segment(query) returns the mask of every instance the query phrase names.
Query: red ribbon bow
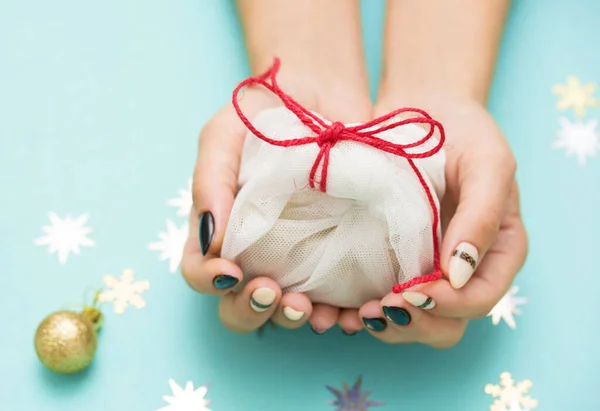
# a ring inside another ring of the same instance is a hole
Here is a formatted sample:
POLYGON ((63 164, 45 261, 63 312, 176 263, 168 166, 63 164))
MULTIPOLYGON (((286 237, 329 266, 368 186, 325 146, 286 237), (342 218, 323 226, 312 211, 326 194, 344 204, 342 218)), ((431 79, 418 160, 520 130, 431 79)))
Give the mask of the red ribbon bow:
POLYGON ((413 160, 430 157, 440 151, 445 141, 445 133, 442 125, 423 110, 416 108, 402 108, 360 125, 346 126, 339 122, 328 123, 297 102, 279 87, 276 77, 280 67, 280 60, 276 58, 270 69, 258 77, 250 77, 239 84, 233 92, 232 103, 238 116, 247 128, 258 138, 272 145, 287 147, 317 143, 319 151, 309 174, 309 186, 315 190, 318 182, 320 192, 326 192, 330 151, 338 141, 352 141, 368 145, 374 148, 405 158, 415 173, 427 197, 433 213, 432 233, 434 250, 434 272, 393 287, 393 292, 398 293, 415 285, 440 279, 442 276, 440 263, 438 231, 439 225, 439 213, 433 195, 422 174, 415 164, 413 160), (281 141, 271 139, 259 131, 244 114, 239 104, 239 95, 242 88, 260 84, 278 97, 286 108, 294 114, 315 135, 281 141), (379 133, 408 124, 418 124, 429 125, 429 130, 425 136, 416 142, 405 144, 396 144, 377 137, 379 133), (418 153, 410 153, 405 150, 418 147, 433 138, 437 127, 439 134, 439 141, 432 149, 418 153), (389 122, 388 121, 403 113, 409 113, 417 116, 389 122), (320 167, 321 178, 319 183, 315 178, 320 167))

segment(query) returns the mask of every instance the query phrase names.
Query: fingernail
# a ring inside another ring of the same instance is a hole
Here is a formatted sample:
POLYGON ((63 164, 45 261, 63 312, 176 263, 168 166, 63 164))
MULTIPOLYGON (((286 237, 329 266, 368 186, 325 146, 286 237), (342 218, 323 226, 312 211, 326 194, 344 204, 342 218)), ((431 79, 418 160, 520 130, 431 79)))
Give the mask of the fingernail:
POLYGON ((199 223, 199 238, 201 250, 204 255, 206 255, 212 241, 214 233, 214 218, 211 212, 207 211, 200 216, 199 223))
POLYGON ((229 289, 235 286, 239 281, 239 279, 235 277, 228 275, 223 274, 216 276, 213 280, 213 284, 217 289, 224 290, 229 289))
POLYGON ((380 332, 386 329, 387 325, 385 319, 381 318, 362 318, 363 322, 366 328, 372 331, 379 332, 380 332))
POLYGON ((300 311, 297 311, 290 307, 284 307, 283 309, 283 313, 286 318, 291 321, 297 321, 301 319, 304 315, 304 312, 300 311))
POLYGON ((402 293, 402 297, 408 302, 414 306, 425 310, 429 310, 435 307, 436 304, 434 300, 426 295, 419 292, 407 291, 402 293))
POLYGON ((383 311, 387 319, 391 321, 395 324, 404 326, 410 324, 411 320, 410 313, 405 309, 400 307, 384 306, 383 311))
POLYGON ((452 254, 449 264, 449 278, 452 286, 456 289, 462 288, 468 281, 471 277, 476 267, 479 256, 476 247, 468 243, 464 242, 459 244, 452 254))
POLYGON ((310 328, 313 333, 318 335, 322 335, 327 331, 321 331, 316 329, 311 325, 310 324, 310 328))
POLYGON ((257 312, 263 312, 270 308, 274 302, 276 298, 276 291, 266 287, 262 287, 257 289, 253 292, 251 296, 250 303, 252 309, 257 312))
POLYGON ((342 333, 347 336, 353 336, 357 334, 358 332, 359 331, 349 332, 345 331, 347 330, 342 329, 342 333))

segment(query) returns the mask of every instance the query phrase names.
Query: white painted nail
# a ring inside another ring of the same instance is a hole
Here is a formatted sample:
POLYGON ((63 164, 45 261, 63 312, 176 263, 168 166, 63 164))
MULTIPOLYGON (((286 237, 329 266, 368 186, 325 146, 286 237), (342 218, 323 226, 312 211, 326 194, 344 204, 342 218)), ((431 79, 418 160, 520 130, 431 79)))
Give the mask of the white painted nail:
POLYGON ((257 289, 253 292, 251 296, 250 303, 252 309, 257 312, 263 312, 269 309, 274 302, 276 298, 276 291, 266 287, 262 287, 257 289))
POLYGON ((419 292, 407 291, 402 293, 402 297, 408 302, 414 306, 425 310, 429 310, 435 307, 436 303, 432 298, 426 295, 419 292))
POLYGON ((469 243, 463 242, 457 246, 450 259, 449 266, 449 278, 452 286, 456 289, 462 288, 468 281, 471 277, 476 267, 479 258, 477 249, 469 243))
POLYGON ((301 319, 304 315, 304 312, 300 311, 297 311, 290 307, 284 307, 283 309, 283 313, 286 318, 291 321, 297 321, 301 319))

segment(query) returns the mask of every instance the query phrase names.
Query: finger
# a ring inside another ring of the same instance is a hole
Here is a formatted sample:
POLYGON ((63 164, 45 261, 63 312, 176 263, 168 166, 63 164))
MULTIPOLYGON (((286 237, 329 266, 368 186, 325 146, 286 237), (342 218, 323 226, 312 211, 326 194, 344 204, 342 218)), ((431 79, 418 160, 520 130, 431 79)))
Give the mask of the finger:
POLYGON ((456 212, 450 222, 443 241, 441 255, 443 272, 447 273, 452 286, 457 289, 463 287, 470 279, 478 263, 487 251, 497 234, 502 220, 506 211, 507 197, 514 177, 515 167, 514 160, 508 149, 500 151, 507 154, 492 153, 488 155, 479 153, 464 157, 461 161, 462 165, 459 172, 459 200, 456 212))
POLYGON ((312 304, 309 299, 305 294, 297 293, 289 293, 282 296, 277 309, 271 319, 277 324, 285 328, 294 329, 302 327, 309 319, 312 313, 312 304))
MULTIPOLYGON (((227 224, 237 190, 237 182, 243 145, 247 130, 230 103, 218 111, 203 129, 200 135, 198 147, 198 155, 192 187, 194 210, 199 217, 199 248, 202 254, 219 255, 227 224)), ((276 104, 276 99, 267 92, 254 90, 248 90, 244 93, 242 105, 245 113, 250 119, 263 109, 276 104)))
POLYGON ((390 294, 380 301, 371 301, 363 306, 359 311, 368 332, 376 338, 387 343, 422 343, 437 348, 445 348, 456 344, 462 337, 466 328, 466 320, 452 319, 434 316, 426 312, 413 309, 397 294, 390 294))
POLYGON ((403 294, 404 298, 416 305, 424 298, 430 298, 434 305, 429 311, 434 314, 449 317, 474 319, 486 316, 506 293, 524 262, 527 248, 527 239, 523 225, 519 222, 510 232, 502 233, 498 239, 500 243, 489 251, 479 267, 475 276, 460 290, 454 290, 447 281, 441 281, 416 287, 403 294))
POLYGON ((528 248, 526 231, 518 211, 518 193, 515 187, 511 192, 510 206, 496 241, 480 264, 476 273, 464 287, 458 290, 454 289, 449 282, 444 280, 414 287, 402 294, 403 298, 414 306, 427 310, 433 314, 448 317, 474 319, 486 316, 504 295, 508 290, 518 272, 524 264, 528 248))
POLYGON ((401 295, 390 293, 382 299, 380 303, 382 311, 389 325, 382 334, 376 336, 385 341, 395 343, 417 342, 429 345, 436 348, 445 348, 450 347, 458 343, 464 334, 466 329, 467 321, 462 319, 447 318, 436 316, 422 310, 416 309, 406 302, 401 295))
POLYGON ((248 333, 256 330, 266 322, 273 314, 277 308, 281 295, 281 291, 279 287, 272 279, 264 277, 260 277, 252 280, 246 284, 241 292, 227 294, 221 298, 219 306, 219 316, 223 324, 230 330, 241 333, 248 333))
POLYGON ((198 218, 198 226, 190 227, 199 231, 198 251, 205 255, 209 253, 214 256, 219 254, 237 188, 237 179, 245 129, 230 106, 225 106, 206 124, 201 133, 198 146, 198 157, 194 173, 192 188, 194 210, 198 218))
MULTIPOLYGON (((198 251, 198 239, 197 230, 191 230, 184 246, 181 263, 181 273, 189 286, 200 293, 221 296, 233 290, 235 286, 243 280, 243 274, 240 268, 235 264, 228 260, 218 258, 208 259, 202 256, 198 251)), ((190 221, 197 220, 197 215, 191 214, 190 221)))
POLYGON ((339 318, 338 322, 341 329, 343 333, 349 336, 355 335, 363 328, 363 324, 358 313, 358 309, 342 309, 339 318))
POLYGON ((340 309, 326 304, 315 304, 313 307, 313 311, 310 317, 309 321, 312 329, 314 333, 319 334, 323 334, 328 330, 335 325, 338 320, 340 313, 340 309))

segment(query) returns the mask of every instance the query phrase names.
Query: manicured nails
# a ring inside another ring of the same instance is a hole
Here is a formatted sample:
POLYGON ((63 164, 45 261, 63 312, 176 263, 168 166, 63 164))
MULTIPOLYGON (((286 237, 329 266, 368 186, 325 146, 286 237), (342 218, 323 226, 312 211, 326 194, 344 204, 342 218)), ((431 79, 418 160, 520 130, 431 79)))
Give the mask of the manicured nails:
POLYGON ((283 309, 283 313, 286 318, 291 321, 297 321, 301 319, 304 315, 304 312, 300 311, 297 311, 290 307, 284 307, 283 309))
POLYGON ((327 331, 321 331, 315 328, 311 325, 310 324, 310 328, 313 333, 317 335, 322 335, 327 331))
POLYGON ((204 256, 206 254, 212 241, 214 233, 214 218, 211 212, 207 211, 200 216, 199 221, 199 238, 201 250, 204 256))
POLYGON ((384 306, 383 311, 387 319, 391 321, 395 324, 404 326, 410 324, 411 320, 410 313, 406 309, 399 307, 388 306, 384 306))
POLYGON ((257 289, 253 292, 251 296, 250 303, 252 309, 257 312, 263 312, 269 309, 276 299, 276 291, 266 287, 262 287, 257 289))
POLYGON ((238 278, 228 275, 223 274, 217 276, 213 279, 213 283, 214 287, 220 290, 226 290, 231 288, 238 284, 239 280, 238 278))
POLYGON ((381 318, 362 318, 363 322, 366 328, 372 331, 379 332, 380 332, 386 329, 387 325, 385 319, 381 318))
POLYGON ((479 258, 477 249, 469 243, 464 242, 459 244, 452 254, 449 264, 449 279, 452 286, 456 289, 462 288, 468 281, 471 277, 476 267, 479 258))
POLYGON ((435 307, 436 304, 434 300, 426 295, 419 292, 407 291, 402 293, 402 297, 409 303, 414 306, 425 310, 429 310, 435 307))

